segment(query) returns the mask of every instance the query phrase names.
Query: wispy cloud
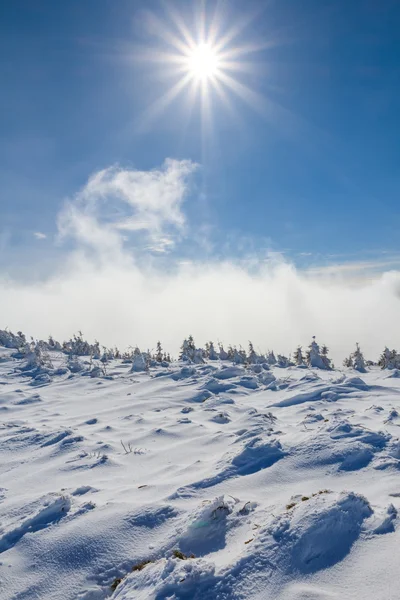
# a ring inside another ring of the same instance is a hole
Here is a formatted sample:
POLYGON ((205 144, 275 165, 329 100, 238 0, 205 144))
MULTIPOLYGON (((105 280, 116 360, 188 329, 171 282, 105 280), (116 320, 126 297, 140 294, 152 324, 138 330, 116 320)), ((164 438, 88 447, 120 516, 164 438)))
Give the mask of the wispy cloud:
POLYGON ((143 232, 148 237, 149 247, 157 251, 164 251, 173 244, 173 234, 183 230, 186 221, 181 207, 189 190, 189 178, 198 167, 192 161, 167 159, 160 169, 148 171, 111 167, 93 174, 83 189, 78 192, 74 199, 67 201, 58 218, 58 226, 61 238, 70 237, 97 250, 120 252, 124 241, 123 233, 127 235, 137 232, 143 232))
POLYGON ((384 259, 380 258, 373 260, 364 260, 339 262, 332 264, 321 265, 307 268, 307 273, 313 276, 344 278, 351 280, 355 283, 375 277, 380 276, 384 271, 395 270, 400 268, 400 255, 396 256, 391 256, 384 259))
POLYGON ((46 239, 47 237, 47 235, 39 231, 33 233, 34 237, 39 240, 46 239))

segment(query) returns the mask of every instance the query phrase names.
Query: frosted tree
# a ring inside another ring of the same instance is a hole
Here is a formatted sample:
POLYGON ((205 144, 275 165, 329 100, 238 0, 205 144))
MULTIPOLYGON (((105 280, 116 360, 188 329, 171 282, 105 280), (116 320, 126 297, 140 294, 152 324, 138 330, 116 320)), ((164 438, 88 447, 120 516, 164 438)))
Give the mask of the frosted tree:
POLYGON ((195 350, 196 350, 193 337, 191 334, 188 338, 183 341, 180 351, 179 358, 181 360, 186 361, 190 360, 191 362, 194 358, 195 350))
POLYGON ((181 346, 179 356, 179 360, 186 361, 190 360, 191 351, 189 345, 188 339, 184 339, 184 340, 181 346))
POLYGON ((348 356, 348 357, 344 359, 343 364, 345 367, 352 368, 354 367, 353 357, 353 353, 348 356))
POLYGON ((100 358, 100 362, 104 363, 102 364, 107 364, 109 361, 110 357, 106 347, 103 347, 103 352, 100 358))
POLYGON ((204 359, 204 350, 201 348, 199 348, 194 350, 192 361, 196 364, 202 364, 205 362, 204 359))
POLYGON ((51 359, 49 353, 42 348, 39 344, 31 344, 29 349, 26 354, 26 369, 35 369, 39 370, 48 369, 52 369, 53 367, 51 359))
POLYGON ((246 354, 243 349, 237 350, 235 347, 232 359, 235 364, 245 364, 246 362, 246 354))
POLYGON ((320 352, 320 348, 315 339, 315 336, 313 336, 313 340, 309 346, 306 355, 307 363, 309 367, 314 368, 318 368, 327 370, 331 369, 331 362, 327 355, 328 355, 328 349, 325 345, 320 352))
POLYGON ((8 348, 19 349, 24 349, 27 345, 26 337, 22 332, 18 332, 16 335, 6 329, 7 330, 0 330, 0 345, 8 348))
POLYGON ((228 360, 229 358, 228 354, 224 349, 223 345, 220 342, 219 345, 219 356, 220 360, 228 360))
POLYGON ((354 369, 355 369, 360 372, 366 372, 366 365, 365 361, 364 356, 360 348, 358 343, 356 343, 356 349, 352 355, 354 369))
POLYGON ((62 350, 61 345, 58 341, 54 340, 53 336, 50 335, 48 339, 48 345, 49 349, 57 351, 62 350))
POLYGON ((188 348, 190 352, 194 353, 196 349, 195 346, 194 339, 192 335, 189 335, 188 340, 188 348))
POLYGON ((98 360, 100 357, 101 353, 100 349, 100 345, 98 341, 96 339, 91 349, 90 355, 91 354, 93 357, 93 359, 98 360))
POLYGON ((209 342, 208 351, 208 358, 211 360, 218 360, 219 358, 218 354, 215 349, 214 345, 212 341, 209 342))
POLYGON ((133 353, 133 358, 132 363, 131 372, 138 372, 147 371, 148 369, 148 363, 147 356, 144 352, 143 354, 138 347, 136 347, 133 353))
POLYGON ((400 356, 395 349, 389 351, 389 347, 385 347, 385 348, 381 355, 379 359, 378 364, 383 369, 400 369, 400 356))
POLYGON ((257 354, 254 349, 254 347, 251 341, 249 341, 248 358, 248 362, 251 364, 255 364, 257 363, 259 358, 257 354))
POLYGON ((159 342, 158 340, 156 348, 155 360, 160 363, 161 362, 163 361, 163 351, 160 340, 159 342))
POLYGON ((275 365, 277 362, 275 355, 273 351, 268 351, 267 358, 267 363, 270 365, 275 365))
POLYGON ((283 355, 278 354, 277 357, 277 366, 284 368, 291 366, 291 364, 289 358, 283 355))
POLYGON ((294 353, 293 359, 296 366, 304 366, 306 365, 305 360, 305 358, 303 354, 302 347, 300 346, 298 346, 294 353))

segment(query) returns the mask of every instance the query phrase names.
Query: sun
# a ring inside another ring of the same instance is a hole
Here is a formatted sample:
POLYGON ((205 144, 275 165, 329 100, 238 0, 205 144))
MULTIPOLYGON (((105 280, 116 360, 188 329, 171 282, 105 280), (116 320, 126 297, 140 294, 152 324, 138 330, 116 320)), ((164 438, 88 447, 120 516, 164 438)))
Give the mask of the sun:
MULTIPOLYGON (((202 134, 212 132, 212 114, 214 105, 218 102, 222 102, 234 118, 240 120, 233 97, 235 96, 246 103, 259 113, 264 110, 264 99, 253 87, 255 69, 249 56, 271 45, 271 40, 256 40, 254 34, 249 42, 243 38, 243 31, 254 19, 256 13, 243 17, 238 16, 229 23, 225 15, 216 8, 214 13, 208 15, 204 7, 204 2, 199 2, 200 9, 195 14, 192 26, 188 25, 182 14, 166 1, 165 6, 166 14, 164 19, 157 14, 149 13, 147 26, 156 40, 154 48, 145 48, 135 53, 136 60, 154 67, 159 66, 160 81, 170 81, 170 85, 166 85, 163 93, 154 100, 140 117, 140 127, 146 130, 154 120, 158 117, 180 96, 185 96, 187 110, 182 113, 187 119, 191 118, 193 109, 199 110, 202 134)), ((271 102, 268 106, 270 114, 271 102)))
POLYGON ((194 78, 200 80, 208 80, 218 75, 220 59, 219 61, 218 52, 208 43, 201 43, 192 49, 187 59, 187 69, 189 74, 194 78))

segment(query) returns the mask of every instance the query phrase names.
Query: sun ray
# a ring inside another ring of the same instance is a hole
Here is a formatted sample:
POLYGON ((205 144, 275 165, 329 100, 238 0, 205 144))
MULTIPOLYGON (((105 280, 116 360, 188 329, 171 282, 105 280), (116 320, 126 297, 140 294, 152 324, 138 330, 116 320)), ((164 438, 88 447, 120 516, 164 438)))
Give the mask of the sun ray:
POLYGON ((180 79, 173 87, 168 90, 166 94, 157 99, 146 111, 142 117, 142 121, 140 129, 146 129, 160 114, 166 110, 169 105, 173 102, 186 87, 191 80, 191 77, 188 73, 184 78, 180 79))

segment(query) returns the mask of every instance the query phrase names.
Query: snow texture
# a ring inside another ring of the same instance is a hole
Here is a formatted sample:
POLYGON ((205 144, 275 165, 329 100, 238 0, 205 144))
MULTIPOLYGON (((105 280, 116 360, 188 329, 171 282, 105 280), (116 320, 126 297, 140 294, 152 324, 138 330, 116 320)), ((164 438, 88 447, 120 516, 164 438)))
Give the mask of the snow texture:
POLYGON ((74 352, 63 353, 59 347, 18 352, 27 342, 22 336, 2 332, 0 355, 0 600, 50 599, 55 600, 328 600, 387 600, 399 598, 400 578, 398 566, 400 487, 400 378, 395 368, 388 372, 377 367, 334 370, 321 351, 312 345, 306 360, 299 349, 292 366, 281 357, 244 362, 239 351, 221 358, 212 346, 207 359, 188 339, 179 362, 155 361, 139 350, 128 360, 103 353, 101 364, 93 363, 93 352, 85 356, 82 338, 74 340, 74 352))

